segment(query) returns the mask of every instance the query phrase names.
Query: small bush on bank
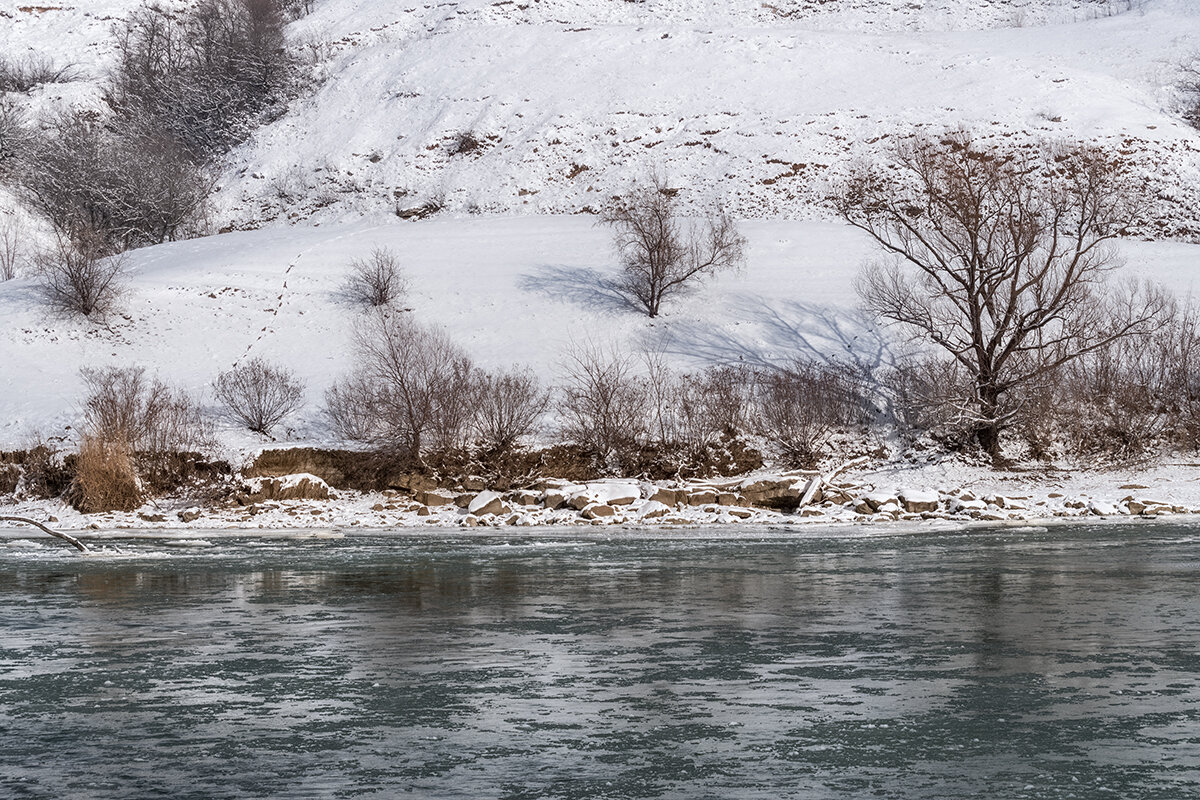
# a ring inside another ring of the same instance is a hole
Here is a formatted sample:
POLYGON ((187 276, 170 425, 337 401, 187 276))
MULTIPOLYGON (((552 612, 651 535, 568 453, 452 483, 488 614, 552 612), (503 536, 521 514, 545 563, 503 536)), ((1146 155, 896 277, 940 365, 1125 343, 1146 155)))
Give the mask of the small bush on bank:
POLYGON ((76 509, 85 514, 115 511, 133 511, 143 503, 144 495, 134 458, 125 442, 104 440, 85 435, 74 461, 74 480, 68 492, 68 500, 76 509))
POLYGON ((758 430, 778 449, 780 457, 787 466, 809 468, 817 464, 830 437, 838 430, 862 428, 868 423, 867 404, 859 387, 844 367, 808 362, 795 362, 784 369, 759 373, 755 393, 755 414, 758 430))
POLYGON ((304 384, 290 371, 259 359, 253 359, 219 375, 212 390, 229 415, 251 431, 269 436, 273 429, 303 405, 304 384))
POLYGON ((43 54, 29 54, 20 58, 0 57, 0 93, 9 92, 24 93, 44 84, 61 83, 73 81, 79 78, 79 71, 72 64, 59 64, 43 54))

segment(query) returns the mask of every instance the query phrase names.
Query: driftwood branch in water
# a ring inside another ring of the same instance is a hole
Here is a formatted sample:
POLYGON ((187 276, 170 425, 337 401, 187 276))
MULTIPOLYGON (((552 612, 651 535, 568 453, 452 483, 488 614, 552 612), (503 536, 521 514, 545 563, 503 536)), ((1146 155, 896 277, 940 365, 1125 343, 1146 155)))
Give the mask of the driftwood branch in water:
POLYGON ((0 515, 0 522, 17 522, 35 526, 51 536, 64 540, 82 552, 90 552, 88 547, 76 538, 68 534, 53 530, 42 523, 36 521, 25 517, 0 515))

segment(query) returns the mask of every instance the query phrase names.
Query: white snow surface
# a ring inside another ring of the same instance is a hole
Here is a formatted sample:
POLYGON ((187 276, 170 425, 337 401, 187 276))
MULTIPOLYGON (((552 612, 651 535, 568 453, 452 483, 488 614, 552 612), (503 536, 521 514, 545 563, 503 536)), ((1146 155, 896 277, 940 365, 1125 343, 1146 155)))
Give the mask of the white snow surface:
MULTIPOLYGON (((436 199, 450 212, 557 214, 593 210, 636 177, 658 170, 698 208, 722 202, 742 217, 828 219, 827 195, 852 162, 879 157, 899 136, 966 125, 986 139, 1017 143, 1039 138, 1096 140, 1135 160, 1159 206, 1145 228, 1155 236, 1197 233, 1194 211, 1200 207, 1199 135, 1179 118, 1178 66, 1200 47, 1200 3, 1184 0, 744 0, 530 0, 526 3, 460 0, 431 3, 316 0, 313 14, 291 23, 290 34, 314 86, 228 157, 212 212, 214 228, 377 218, 436 199), (469 131, 483 146, 456 156, 452 143, 469 131)), ((138 3, 133 0, 98 0, 76 5, 31 6, 0 0, 0 50, 17 55, 36 51, 79 64, 86 81, 37 89, 25 101, 35 112, 61 104, 97 104, 95 85, 112 59, 111 28, 138 3)))

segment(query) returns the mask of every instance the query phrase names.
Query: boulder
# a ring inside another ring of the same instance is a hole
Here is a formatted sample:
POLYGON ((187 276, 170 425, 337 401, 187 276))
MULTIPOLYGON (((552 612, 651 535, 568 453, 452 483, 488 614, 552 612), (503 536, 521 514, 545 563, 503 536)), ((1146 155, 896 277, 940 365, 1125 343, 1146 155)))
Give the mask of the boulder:
POLYGON ((933 512, 939 508, 940 498, 937 492, 909 490, 905 490, 900 493, 899 500, 905 511, 912 513, 933 512))
POLYGON ((177 516, 180 521, 184 523, 189 523, 199 519, 202 515, 202 510, 197 507, 193 507, 178 512, 177 516))
POLYGON ((650 495, 650 500, 673 508, 677 507, 680 503, 682 498, 686 498, 686 493, 676 490, 664 488, 659 488, 650 495))
POLYGON ((654 519, 663 517, 671 513, 672 507, 664 503, 651 499, 644 504, 638 511, 638 514, 641 519, 654 519))
POLYGON ((605 519, 615 517, 616 512, 614 508, 606 504, 598 503, 593 503, 582 509, 581 514, 585 519, 594 520, 605 519))
POLYGON ((709 490, 693 491, 687 497, 687 504, 691 506, 698 506, 715 504, 717 501, 717 492, 709 490))
POLYGON ((261 502, 267 500, 326 500, 332 497, 331 489, 326 482, 317 476, 305 473, 299 473, 285 476, 251 479, 249 482, 251 489, 249 497, 250 502, 261 502))
POLYGON ((487 487, 487 483, 482 477, 476 476, 469 476, 461 479, 460 484, 464 491, 469 492, 483 492, 487 487))
POLYGON ((509 509, 505 505, 501 496, 497 492, 484 490, 474 497, 467 506, 468 514, 479 517, 489 515, 508 513, 509 509))
POLYGON ((426 491, 418 494, 415 499, 420 503, 429 507, 439 507, 454 504, 455 498, 442 494, 438 492, 426 491))

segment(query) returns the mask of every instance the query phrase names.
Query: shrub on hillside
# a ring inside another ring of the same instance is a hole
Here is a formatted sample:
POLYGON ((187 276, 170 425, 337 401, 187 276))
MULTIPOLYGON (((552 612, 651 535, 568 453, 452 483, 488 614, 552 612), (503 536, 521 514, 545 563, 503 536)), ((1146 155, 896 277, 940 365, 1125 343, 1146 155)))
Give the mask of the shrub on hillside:
POLYGON ((32 138, 28 125, 27 116, 21 107, 11 100, 0 96, 0 176, 4 176, 26 151, 32 138))
POLYGON ((170 137, 152 129, 120 120, 105 122, 89 112, 73 112, 52 120, 43 132, 30 143, 19 167, 19 182, 28 201, 47 218, 61 235, 81 246, 98 244, 111 253, 191 235, 202 227, 206 200, 213 177, 190 159, 170 137))
POLYGON ((106 255, 106 248, 95 238, 81 238, 76 242, 60 237, 55 247, 36 255, 34 262, 34 270, 43 300, 52 308, 61 313, 96 319, 101 319, 114 310, 124 292, 125 263, 122 255, 106 255))
POLYGON ((561 434, 567 442, 580 446, 594 459, 600 468, 614 472, 628 472, 639 463, 642 449, 648 444, 652 426, 650 394, 647 380, 636 372, 634 361, 627 355, 599 345, 591 344, 572 347, 564 366, 565 377, 558 406, 561 423, 561 434))
POLYGON ((475 393, 474 429, 485 452, 500 453, 511 450, 520 439, 533 433, 549 403, 550 393, 542 388, 535 374, 531 370, 513 371, 494 373, 483 373, 478 378, 475 393))
POLYGON ((284 101, 295 79, 295 63, 286 46, 283 14, 279 0, 202 0, 178 15, 151 5, 131 14, 117 30, 117 62, 105 97, 118 116, 134 121, 167 136, 195 161, 202 161, 244 140, 252 126, 284 101))
POLYGON ((0 220, 0 281, 7 281, 16 277, 24 259, 24 252, 21 232, 17 224, 10 220, 0 220))
POLYGON ((78 79, 78 72, 72 64, 57 64, 45 55, 39 54, 29 54, 20 58, 0 57, 0 93, 8 92, 25 93, 43 84, 69 82, 78 79))
POLYGON ((304 385, 292 372, 259 359, 252 360, 220 374, 213 385, 214 393, 229 415, 253 432, 267 435, 286 418, 300 408, 303 403, 304 385))
POLYGON ((344 292, 348 300, 355 304, 376 308, 389 305, 403 297, 408 291, 409 282, 400 265, 400 259, 397 253, 390 248, 380 247, 374 249, 366 258, 356 259, 351 262, 350 272, 344 288, 344 292))

